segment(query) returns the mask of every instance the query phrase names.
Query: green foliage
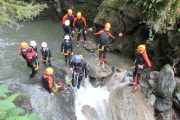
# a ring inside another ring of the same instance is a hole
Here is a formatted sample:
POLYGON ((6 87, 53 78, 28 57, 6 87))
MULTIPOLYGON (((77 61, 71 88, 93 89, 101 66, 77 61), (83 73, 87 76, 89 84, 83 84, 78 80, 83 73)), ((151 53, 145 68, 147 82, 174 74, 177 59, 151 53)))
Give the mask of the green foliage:
POLYGON ((6 97, 7 95, 5 94, 9 92, 8 87, 7 85, 3 84, 1 84, 0 87, 0 97, 6 97))
POLYGON ((134 0, 136 4, 140 6, 143 10, 144 14, 145 12, 146 19, 145 21, 147 25, 151 28, 152 28, 157 32, 165 30, 167 26, 172 25, 174 25, 176 21, 176 18, 180 17, 180 14, 179 14, 177 9, 180 7, 180 0, 146 0, 148 1, 142 0, 134 0))
POLYGON ((24 112, 24 110, 18 107, 15 107, 17 106, 13 103, 16 98, 16 97, 20 95, 19 93, 16 93, 9 96, 5 94, 8 93, 10 93, 9 89, 8 91, 8 86, 4 84, 1 84, 0 87, 0 96, 2 99, 0 101, 0 120, 40 120, 40 119, 37 113, 28 114, 24 116, 19 115, 23 112, 24 112))
POLYGON ((40 12, 44 10, 44 8, 47 8, 47 5, 45 4, 39 5, 41 4, 27 3, 22 1, 16 0, 0 0, 0 23, 3 24, 14 25, 18 27, 19 27, 19 24, 16 22, 20 21, 31 20, 35 17, 40 14, 40 12))
POLYGON ((101 3, 103 0, 86 0, 86 1, 82 3, 77 3, 79 2, 75 3, 76 5, 77 10, 82 12, 83 16, 86 18, 88 19, 86 20, 93 20, 96 15, 98 11, 98 8, 101 3))

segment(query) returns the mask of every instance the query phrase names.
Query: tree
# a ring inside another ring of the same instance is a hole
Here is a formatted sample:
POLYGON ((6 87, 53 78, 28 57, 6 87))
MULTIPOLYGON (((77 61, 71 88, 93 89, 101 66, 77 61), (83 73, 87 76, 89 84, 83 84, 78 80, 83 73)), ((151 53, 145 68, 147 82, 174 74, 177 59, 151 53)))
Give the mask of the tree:
POLYGON ((47 6, 46 4, 41 4, 27 3, 23 1, 15 0, 0 0, 0 24, 14 25, 15 26, 18 28, 21 26, 18 23, 18 21, 32 20, 35 17, 40 14, 40 12, 44 10, 44 9, 48 7, 47 6))

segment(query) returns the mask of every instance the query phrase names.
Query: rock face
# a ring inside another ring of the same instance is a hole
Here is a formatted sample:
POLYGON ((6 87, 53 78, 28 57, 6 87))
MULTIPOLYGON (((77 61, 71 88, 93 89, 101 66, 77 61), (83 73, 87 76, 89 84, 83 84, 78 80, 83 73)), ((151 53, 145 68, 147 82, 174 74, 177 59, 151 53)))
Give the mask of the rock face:
POLYGON ((109 107, 111 110, 111 114, 108 119, 111 120, 155 120, 153 114, 153 113, 148 107, 142 94, 142 93, 139 92, 141 91, 137 91, 134 95, 132 92, 132 87, 126 87, 120 88, 115 89, 111 94, 109 98, 109 107))
POLYGON ((174 73, 172 67, 168 64, 164 66, 160 72, 160 74, 157 84, 157 89, 156 93, 157 95, 157 99, 155 105, 155 109, 159 112, 159 116, 162 116, 160 117, 164 119, 162 120, 171 120, 173 115, 172 110, 172 103, 173 95, 172 97, 175 88, 176 86, 176 82, 174 77, 174 73))
POLYGON ((172 96, 172 92, 173 93, 176 86, 176 82, 174 77, 174 73, 172 68, 171 66, 167 64, 167 65, 164 66, 161 71, 160 74, 158 81, 157 90, 158 96, 162 97, 163 98, 167 98, 172 96))
POLYGON ((173 101, 174 104, 177 109, 180 110, 180 85, 177 85, 174 96, 173 101))

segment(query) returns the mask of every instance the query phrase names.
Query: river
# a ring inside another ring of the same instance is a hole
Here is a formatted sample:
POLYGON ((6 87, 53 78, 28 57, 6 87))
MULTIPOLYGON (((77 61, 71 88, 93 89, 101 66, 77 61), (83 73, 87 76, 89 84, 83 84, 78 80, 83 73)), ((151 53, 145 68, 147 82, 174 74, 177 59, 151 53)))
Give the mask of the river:
MULTIPOLYGON (((70 94, 62 95, 63 94, 58 94, 52 97, 40 85, 41 81, 41 77, 45 68, 44 66, 40 65, 40 68, 36 76, 32 79, 28 78, 31 71, 26 65, 25 61, 18 55, 19 45, 22 41, 28 41, 33 40, 37 41, 38 50, 40 50, 41 43, 44 41, 47 42, 48 46, 51 50, 53 59, 52 62, 55 69, 55 72, 58 77, 60 76, 66 80, 70 79, 71 76, 65 73, 69 70, 67 65, 64 62, 64 57, 60 53, 61 42, 63 41, 63 33, 60 24, 49 19, 50 20, 45 20, 29 22, 22 23, 23 27, 19 30, 15 31, 17 29, 4 26, 0 26, 0 70, 1 68, 0 77, 0 83, 5 83, 16 86, 20 90, 22 94, 27 96, 29 99, 34 111, 38 112, 40 116, 43 120, 74 120, 76 119, 81 120, 85 119, 81 111, 82 105, 88 105, 96 109, 97 113, 101 116, 101 120, 105 118, 105 110, 104 101, 108 100, 109 94, 108 90, 104 87, 99 87, 95 88, 89 83, 84 87, 77 91, 75 89, 75 97, 73 97, 74 92, 70 94), (21 87, 17 86, 20 85, 21 87)), ((126 66, 131 64, 131 61, 116 54, 108 54, 108 60, 111 66, 126 66)), ((75 47, 75 54, 82 54, 89 63, 87 64, 97 64, 97 57, 94 57, 94 55, 87 52, 82 48, 75 47), (94 60, 88 61, 89 58, 94 60)), ((88 41, 93 39, 88 37, 88 41)))

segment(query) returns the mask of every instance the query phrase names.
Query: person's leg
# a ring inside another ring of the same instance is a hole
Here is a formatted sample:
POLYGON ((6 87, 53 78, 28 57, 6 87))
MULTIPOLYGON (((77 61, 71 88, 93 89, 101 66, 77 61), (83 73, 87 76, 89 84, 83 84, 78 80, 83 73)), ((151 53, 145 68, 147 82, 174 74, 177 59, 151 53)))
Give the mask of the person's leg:
POLYGON ((64 55, 65 59, 65 63, 67 63, 68 60, 67 55, 64 55))
POLYGON ((137 69, 138 71, 137 65, 134 69, 133 74, 133 85, 136 85, 137 79, 137 69))
POLYGON ((85 30, 81 31, 83 32, 82 35, 84 40, 84 44, 86 47, 87 43, 87 42, 85 30))
POLYGON ((31 78, 34 77, 37 72, 35 69, 35 68, 32 64, 31 70, 32 68, 32 72, 30 76, 31 78))
POLYGON ((77 36, 77 42, 79 46, 80 42, 81 33, 78 33, 77 36))
POLYGON ((78 83, 77 87, 79 90, 81 82, 83 78, 83 76, 79 76, 78 79, 78 83))
POLYGON ((52 62, 50 58, 48 61, 50 68, 52 66, 52 62))

